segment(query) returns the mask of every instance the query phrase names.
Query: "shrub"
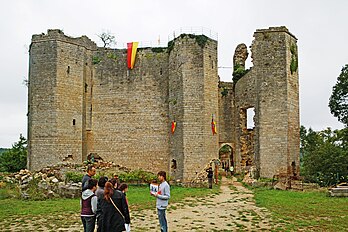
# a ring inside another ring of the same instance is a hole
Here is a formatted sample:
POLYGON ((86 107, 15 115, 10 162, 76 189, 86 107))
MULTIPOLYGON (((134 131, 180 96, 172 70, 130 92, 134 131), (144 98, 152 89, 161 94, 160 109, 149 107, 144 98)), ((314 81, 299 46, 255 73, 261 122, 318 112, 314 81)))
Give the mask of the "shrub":
POLYGON ((150 172, 145 171, 141 169, 137 169, 139 170, 135 170, 128 173, 121 173, 119 176, 119 178, 121 182, 134 183, 150 183, 152 180, 157 179, 157 176, 154 174, 150 172))
POLYGON ((67 182, 71 182, 69 181, 76 183, 81 182, 82 179, 84 175, 83 173, 71 172, 67 172, 65 175, 65 181, 67 182))
POLYGON ((26 144, 27 146, 27 141, 21 134, 19 140, 19 141, 15 143, 14 144, 11 149, 8 150, 2 153, 0 157, 0 171, 5 172, 16 172, 22 169, 26 169, 27 157, 27 149, 26 144))
POLYGON ((234 66, 234 70, 232 75, 233 77, 232 79, 234 83, 238 83, 236 82, 243 77, 247 72, 248 74, 249 69, 244 70, 246 69, 240 65, 238 64, 234 66))

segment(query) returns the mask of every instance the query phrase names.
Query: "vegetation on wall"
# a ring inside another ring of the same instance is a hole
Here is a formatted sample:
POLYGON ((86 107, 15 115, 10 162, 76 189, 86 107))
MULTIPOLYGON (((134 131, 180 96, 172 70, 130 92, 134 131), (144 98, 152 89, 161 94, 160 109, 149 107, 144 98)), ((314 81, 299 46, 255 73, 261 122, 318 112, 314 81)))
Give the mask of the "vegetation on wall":
POLYGON ((233 76, 232 79, 234 83, 238 83, 236 82, 243 77, 247 72, 248 74, 249 69, 246 69, 242 66, 238 64, 237 63, 234 67, 234 70, 232 76, 233 76))
POLYGON ((92 63, 95 65, 100 63, 101 62, 101 58, 98 56, 93 56, 92 59, 92 63))
MULTIPOLYGON (((107 53, 107 57, 114 60, 117 60, 117 55, 115 53, 109 52, 111 53, 107 53)), ((99 60, 99 62, 100 62, 100 61, 99 60)))
POLYGON ((151 50, 152 52, 157 53, 161 53, 165 51, 165 48, 163 47, 152 47, 151 50))
POLYGON ((208 37, 204 35, 195 35, 195 39, 198 45, 202 48, 204 48, 208 40, 208 37))
POLYGON ((177 99, 175 98, 173 98, 168 101, 168 102, 173 105, 176 105, 177 103, 177 99))
MULTIPOLYGON (((183 38, 188 37, 192 39, 195 39, 196 43, 202 48, 204 48, 209 38, 207 36, 203 35, 186 34, 181 34, 179 37, 179 38, 183 38)), ((168 42, 168 48, 167 52, 170 53, 174 47, 175 42, 175 38, 174 40, 168 42)))
POLYGON ((293 43, 290 47, 291 57, 290 69, 291 73, 292 74, 296 72, 298 68, 298 64, 297 51, 296 47, 293 43))
POLYGON ((174 47, 174 45, 175 41, 173 40, 171 41, 169 41, 167 47, 168 45, 168 48, 167 52, 170 53, 174 47))
POLYGON ((224 87, 222 91, 221 92, 222 97, 227 96, 228 92, 228 89, 224 87))

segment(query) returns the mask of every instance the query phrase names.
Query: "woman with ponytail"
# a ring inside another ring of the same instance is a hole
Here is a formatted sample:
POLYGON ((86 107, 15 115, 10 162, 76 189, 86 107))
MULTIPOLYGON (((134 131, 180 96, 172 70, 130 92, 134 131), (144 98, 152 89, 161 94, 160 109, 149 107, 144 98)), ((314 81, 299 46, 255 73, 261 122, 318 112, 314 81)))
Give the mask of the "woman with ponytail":
POLYGON ((112 184, 110 182, 106 182, 104 189, 104 195, 98 199, 97 216, 98 214, 98 232, 118 232, 125 231, 125 224, 130 224, 130 219, 128 207, 125 197, 123 193, 119 191, 114 189, 112 184))

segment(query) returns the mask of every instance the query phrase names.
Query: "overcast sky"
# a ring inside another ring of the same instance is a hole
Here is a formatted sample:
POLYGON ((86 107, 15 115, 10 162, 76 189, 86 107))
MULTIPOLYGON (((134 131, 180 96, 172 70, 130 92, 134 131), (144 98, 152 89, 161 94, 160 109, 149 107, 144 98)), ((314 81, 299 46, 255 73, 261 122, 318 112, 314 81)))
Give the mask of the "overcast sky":
MULTIPOLYGON (((330 113, 328 106, 328 101, 337 78, 343 66, 348 63, 348 0, 294 0, 290 1, 272 0, 177 0, 173 1, 157 0, 107 1, 75 0, 59 0, 55 1, 41 0, 2 0, 0 12, 0 46, 1 50, 0 61, 1 76, 0 81, 0 147, 9 147, 18 140, 21 133, 27 138, 27 90, 22 81, 28 77, 28 64, 29 56, 28 51, 32 34, 47 33, 47 29, 62 29, 65 34, 75 37, 86 35, 102 47, 97 35, 104 31, 109 31, 114 34, 119 45, 125 42, 136 41, 151 41, 155 44, 159 37, 162 44, 166 42, 173 31, 185 27, 204 27, 210 29, 218 34, 218 60, 219 66, 232 66, 232 59, 235 48, 239 43, 244 43, 249 47, 252 43, 254 30, 277 26, 285 26, 298 38, 300 91, 300 113, 301 125, 311 127, 315 130, 321 130, 327 127, 338 129, 344 127, 330 113)), ((231 81, 231 69, 220 69, 219 74, 223 81, 231 81)))

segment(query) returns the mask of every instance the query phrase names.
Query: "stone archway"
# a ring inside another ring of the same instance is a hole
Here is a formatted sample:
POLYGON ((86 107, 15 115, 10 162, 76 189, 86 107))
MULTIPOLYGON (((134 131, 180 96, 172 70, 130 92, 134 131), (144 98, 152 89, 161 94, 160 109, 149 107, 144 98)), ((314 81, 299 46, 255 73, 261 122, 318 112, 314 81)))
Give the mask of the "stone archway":
POLYGON ((227 166, 228 169, 230 166, 234 166, 234 161, 235 161, 233 149, 231 145, 226 143, 225 144, 221 144, 219 151, 219 159, 221 162, 221 167, 224 168, 227 166))

